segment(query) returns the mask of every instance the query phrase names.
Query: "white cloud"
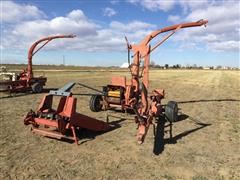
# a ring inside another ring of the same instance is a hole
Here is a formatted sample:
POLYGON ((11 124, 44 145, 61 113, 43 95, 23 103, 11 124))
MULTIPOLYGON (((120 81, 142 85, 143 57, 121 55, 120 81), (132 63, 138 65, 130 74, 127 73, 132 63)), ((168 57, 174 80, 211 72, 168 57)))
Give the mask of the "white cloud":
POLYGON ((70 12, 67 16, 69 19, 76 20, 77 21, 86 20, 86 17, 82 11, 78 9, 79 10, 74 10, 70 12))
POLYGON ((227 1, 201 0, 197 1, 181 0, 159 1, 161 0, 128 0, 128 2, 137 5, 139 5, 145 9, 152 11, 163 11, 167 12, 174 8, 181 8, 181 13, 177 14, 172 14, 168 15, 168 21, 174 23, 179 23, 189 21, 197 21, 201 19, 208 19, 209 21, 206 29, 201 27, 191 28, 186 29, 182 30, 176 34, 173 38, 174 41, 182 43, 182 47, 194 47, 198 48, 199 44, 204 45, 211 51, 226 50, 231 51, 229 50, 235 51, 240 49, 235 47, 239 44, 240 10, 240 1, 227 1), (224 48, 225 45, 228 45, 228 47, 224 48), (189 43, 189 45, 186 44, 189 43))
POLYGON ((3 31, 3 39, 2 44, 3 48, 8 49, 28 49, 32 43, 40 38, 45 37, 50 35, 63 34, 75 34, 78 36, 76 38, 69 40, 67 39, 54 41, 47 46, 46 49, 57 49, 61 48, 68 49, 72 49, 86 52, 107 51, 105 52, 114 51, 126 51, 126 46, 124 36, 125 35, 128 37, 130 42, 140 41, 146 34, 151 32, 155 26, 151 24, 139 21, 134 21, 127 23, 123 23, 116 21, 111 22, 108 27, 104 28, 88 19, 84 13, 84 12, 78 9, 79 10, 74 10, 63 16, 56 17, 51 19, 44 19, 40 18, 31 20, 27 20, 21 21, 17 23, 12 23, 10 27, 5 27, 3 31))
POLYGON ((239 41, 225 41, 223 42, 216 42, 209 44, 209 48, 212 49, 213 49, 221 51, 233 51, 231 50, 239 51, 240 49, 240 45, 239 41))
POLYGON ((29 5, 24 5, 18 4, 14 2, 10 1, 2 1, 0 2, 1 8, 0 19, 3 21, 0 23, 11 23, 18 22, 24 20, 38 19, 39 18, 47 16, 40 10, 35 6, 29 5))
POLYGON ((189 20, 194 20, 203 18, 207 18, 212 21, 212 24, 214 24, 222 22, 228 20, 239 19, 239 6, 232 2, 225 2, 227 3, 223 3, 216 5, 208 5, 207 8, 200 8, 196 9, 189 14, 186 19, 189 20))
MULTIPOLYGON (((56 17, 52 19, 48 20, 41 19, 35 20, 24 21, 19 23, 15 23, 11 28, 6 31, 3 31, 3 46, 10 48, 17 48, 21 49, 26 48, 33 42, 39 38, 51 35, 62 34, 74 34, 79 36, 79 38, 91 36, 97 36, 97 30, 99 26, 87 19, 87 18, 81 10, 73 10, 68 14, 64 17, 56 17)), ((63 45, 63 43, 58 43, 57 47, 63 45)), ((50 47, 54 47, 51 44, 50 47)))
POLYGON ((93 52, 96 51, 118 51, 116 52, 122 51, 126 51, 126 44, 124 36, 128 37, 130 43, 134 43, 134 42, 142 40, 145 35, 149 33, 153 30, 154 25, 149 24, 139 21, 133 21, 126 24, 127 23, 123 23, 116 21, 114 21, 110 23, 109 27, 105 28, 98 29, 97 31, 97 35, 95 36, 91 36, 87 38, 79 38, 78 42, 75 44, 77 48, 81 50, 93 52))
POLYGON ((183 9, 183 13, 185 14, 189 11, 194 11, 196 9, 202 9, 206 8, 210 5, 213 4, 213 0, 212 2, 207 0, 194 0, 196 1, 190 0, 191 1, 187 0, 180 0, 177 2, 183 9))
POLYGON ((172 9, 176 3, 174 0, 168 0, 170 1, 162 0, 128 0, 128 2, 136 5, 141 5, 142 7, 151 11, 158 11, 156 10, 168 11, 172 9))
POLYGON ((240 6, 239 2, 225 1, 220 3, 214 4, 216 3, 211 3, 205 8, 194 9, 186 18, 186 20, 190 21, 199 19, 203 18, 209 20, 206 31, 202 29, 196 30, 192 30, 184 37, 195 37, 196 43, 201 41, 205 43, 210 50, 217 51, 219 50, 224 51, 239 51, 239 42, 240 42, 239 38, 240 16, 240 6))
POLYGON ((107 7, 103 9, 103 15, 106 16, 110 17, 116 15, 117 13, 114 9, 107 7))
POLYGON ((178 24, 181 19, 180 16, 176 15, 169 15, 168 17, 168 21, 171 22, 175 23, 178 22, 178 24))
MULTIPOLYGON (((69 40, 59 40, 48 45, 47 48, 56 48, 73 49, 85 52, 104 51, 108 52, 115 51, 126 51, 126 44, 124 36, 128 37, 130 43, 140 42, 147 34, 161 27, 138 20, 131 21, 127 23, 123 23, 118 21, 112 21, 106 27, 102 27, 87 17, 82 10, 77 9, 70 12, 64 16, 61 16, 50 19, 45 18, 42 11, 35 7, 34 15, 29 19, 24 14, 30 14, 22 11, 18 11, 18 21, 13 20, 14 16, 10 15, 4 20, 11 26, 4 26, 1 47, 3 49, 28 49, 31 44, 38 39, 49 35, 64 34, 76 34, 77 38, 69 40)), ((178 23, 188 21, 195 21, 203 18, 209 20, 207 28, 199 27, 185 29, 178 32, 170 39, 180 44, 180 47, 193 49, 196 48, 207 48, 212 51, 239 51, 239 31, 240 23, 238 2, 232 2, 230 1, 218 3, 207 2, 207 7, 205 1, 198 6, 191 1, 192 3, 185 1, 179 1, 180 5, 186 8, 187 13, 169 15, 168 21, 178 23)), ((26 10, 29 5, 21 5, 14 3, 16 7, 20 7, 26 10)), ((140 0, 131 0, 132 3, 140 3, 140 0)), ((145 0, 141 2, 146 2, 145 0)))
POLYGON ((132 21, 131 23, 125 24, 122 23, 117 21, 113 21, 110 23, 110 27, 115 30, 117 30, 124 33, 129 32, 135 32, 139 30, 140 29, 151 29, 156 28, 156 26, 151 24, 140 21, 132 21))

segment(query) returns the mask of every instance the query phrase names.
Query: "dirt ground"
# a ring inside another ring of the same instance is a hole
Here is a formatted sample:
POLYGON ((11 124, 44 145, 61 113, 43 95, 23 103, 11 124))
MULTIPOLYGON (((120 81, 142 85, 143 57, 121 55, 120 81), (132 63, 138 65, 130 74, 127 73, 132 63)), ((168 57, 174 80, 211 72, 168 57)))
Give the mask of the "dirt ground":
MULTIPOLYGON (((161 134, 161 132, 154 138, 151 128, 143 145, 138 145, 136 139, 136 124, 132 121, 133 115, 110 112, 114 117, 110 117, 110 120, 120 127, 109 132, 101 134, 92 133, 87 131, 80 132, 79 147, 71 143, 59 141, 53 139, 41 137, 30 132, 30 126, 24 126, 23 118, 30 109, 36 109, 40 102, 43 94, 23 94, 8 98, 1 93, 0 106, 1 123, 0 152, 0 179, 191 179, 195 180, 216 179, 240 179, 240 102, 240 71, 190 70, 151 70, 150 75, 151 85, 150 89, 157 88, 165 88, 166 96, 162 104, 166 104, 170 100, 178 101, 181 114, 178 121, 173 126, 173 139, 169 141, 169 133, 161 134)), ((48 78, 47 88, 60 87, 69 81, 81 82, 100 89, 102 85, 109 83, 111 75, 129 74, 126 72, 110 72, 106 71, 84 72, 49 72, 45 73, 48 78)), ((78 100, 77 111, 104 121, 106 117, 106 112, 92 113, 88 106, 89 97, 76 96, 78 100)), ((86 89, 75 87, 74 92, 87 93, 86 89)), ((159 131, 163 129, 160 125, 159 131)))

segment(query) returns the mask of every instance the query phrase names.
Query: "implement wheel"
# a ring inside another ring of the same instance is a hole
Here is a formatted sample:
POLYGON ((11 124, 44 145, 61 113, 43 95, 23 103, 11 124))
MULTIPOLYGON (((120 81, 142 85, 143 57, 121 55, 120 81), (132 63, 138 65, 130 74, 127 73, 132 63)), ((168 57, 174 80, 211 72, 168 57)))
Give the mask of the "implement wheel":
POLYGON ((166 119, 170 122, 176 122, 178 119, 178 107, 177 102, 173 101, 169 101, 166 106, 165 109, 165 115, 166 119))
POLYGON ((43 90, 43 86, 39 83, 35 83, 32 85, 32 89, 33 93, 41 93, 43 90))
POLYGON ((103 100, 101 95, 92 95, 91 100, 90 98, 89 104, 90 110, 94 112, 98 112, 102 110, 103 105, 102 102, 103 100))

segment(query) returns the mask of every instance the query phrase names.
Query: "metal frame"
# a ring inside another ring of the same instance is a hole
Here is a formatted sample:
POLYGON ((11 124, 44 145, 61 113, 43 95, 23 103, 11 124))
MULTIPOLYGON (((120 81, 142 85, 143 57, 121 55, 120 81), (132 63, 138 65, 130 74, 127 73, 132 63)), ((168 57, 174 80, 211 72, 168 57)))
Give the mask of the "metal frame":
POLYGON ((34 77, 32 66, 32 59, 35 54, 47 44, 51 41, 55 39, 64 38, 73 38, 76 36, 74 35, 59 35, 55 36, 51 36, 43 38, 39 40, 32 44, 33 45, 29 48, 28 55, 28 63, 26 71, 25 68, 18 76, 17 74, 17 79, 14 81, 6 81, 0 82, 0 86, 3 87, 0 91, 7 91, 11 93, 20 92, 25 92, 29 90, 32 90, 32 86, 36 83, 40 84, 40 86, 44 87, 47 81, 47 78, 42 76, 36 77, 34 77), (38 48, 36 47, 41 43, 45 43, 38 48))
POLYGON ((24 119, 24 125, 32 125, 31 131, 40 135, 60 139, 67 139, 74 140, 77 145, 78 143, 78 139, 76 135, 76 129, 80 129, 82 128, 94 131, 105 131, 110 130, 111 126, 107 123, 85 115, 76 112, 77 98, 72 97, 72 93, 60 95, 63 93, 70 90, 74 85, 76 83, 70 83, 61 88, 55 92, 51 92, 45 95, 42 100, 36 112, 29 111, 24 119), (57 109, 53 109, 52 105, 54 96, 61 96, 57 109), (67 133, 71 130, 71 134, 67 133))
POLYGON ((149 72, 150 54, 158 47, 162 44, 180 29, 202 26, 203 24, 205 27, 208 22, 207 20, 200 20, 196 22, 183 23, 170 26, 154 31, 145 37, 140 43, 131 45, 125 37, 127 43, 128 53, 128 59, 130 72, 132 77, 129 82, 125 77, 113 77, 112 79, 111 86, 119 86, 119 85, 125 89, 124 100, 119 99, 121 103, 117 104, 113 103, 108 100, 108 96, 106 95, 103 96, 103 102, 105 109, 117 106, 123 109, 131 108, 135 111, 136 117, 136 122, 138 126, 138 130, 137 137, 139 143, 143 143, 143 142, 148 131, 149 127, 152 123, 152 119, 162 113, 161 101, 164 97, 164 90, 160 89, 155 89, 150 96, 152 98, 149 98, 148 90, 149 84, 149 72), (170 33, 166 36, 151 49, 150 43, 154 38, 161 34, 170 31, 170 33), (130 51, 134 52, 133 53, 133 61, 130 65, 130 51), (141 68, 141 62, 143 62, 143 66, 141 68), (124 82, 122 78, 125 78, 124 82))

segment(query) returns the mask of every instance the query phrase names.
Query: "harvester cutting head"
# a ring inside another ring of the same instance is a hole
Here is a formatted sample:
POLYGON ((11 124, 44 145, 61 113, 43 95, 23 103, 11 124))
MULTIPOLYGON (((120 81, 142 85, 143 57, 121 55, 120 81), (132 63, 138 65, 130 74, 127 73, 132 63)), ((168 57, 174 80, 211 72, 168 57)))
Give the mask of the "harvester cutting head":
POLYGON ((64 92, 59 90, 57 91, 53 91, 48 94, 44 96, 36 112, 32 111, 28 112, 24 120, 24 124, 27 125, 32 124, 31 130, 35 133, 45 136, 60 139, 67 139, 74 140, 77 145, 78 143, 78 139, 76 135, 76 129, 82 129, 82 128, 94 131, 106 131, 110 129, 110 126, 106 123, 76 112, 77 99, 73 97, 70 92, 64 92), (53 98, 60 95, 60 99, 58 105, 56 109, 53 108, 53 98))

